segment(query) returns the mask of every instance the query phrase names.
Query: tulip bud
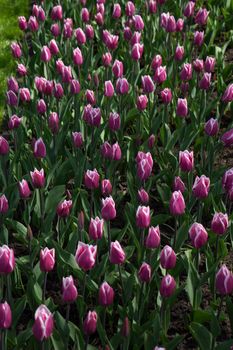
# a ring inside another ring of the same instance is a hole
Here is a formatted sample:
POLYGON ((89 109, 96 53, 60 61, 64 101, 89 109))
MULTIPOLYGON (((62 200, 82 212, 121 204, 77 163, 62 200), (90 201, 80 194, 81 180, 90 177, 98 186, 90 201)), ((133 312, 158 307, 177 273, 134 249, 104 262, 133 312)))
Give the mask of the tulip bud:
POLYGON ((167 21, 166 28, 165 28, 167 32, 170 32, 171 33, 176 31, 176 21, 174 17, 175 16, 170 16, 169 14, 167 21))
POLYGON ((76 286, 74 285, 74 281, 72 276, 68 276, 70 277, 63 277, 62 282, 62 300, 67 303, 71 303, 75 301, 77 298, 78 294, 76 286))
POLYGON ((101 219, 97 216, 94 220, 92 217, 89 226, 89 234, 90 238, 96 241, 96 240, 101 239, 103 235, 103 231, 104 221, 105 220, 101 219))
POLYGON ((129 84, 126 78, 118 78, 116 82, 116 92, 119 94, 124 95, 122 94, 127 94, 129 90, 129 84))
POLYGON ((155 0, 150 0, 149 3, 149 11, 151 14, 155 14, 157 11, 157 4, 155 0))
POLYGON ((198 47, 202 46, 204 39, 204 32, 195 31, 194 36, 194 45, 198 46, 198 47))
POLYGON ((91 270, 94 266, 96 261, 97 250, 97 246, 89 245, 82 242, 78 242, 78 245, 75 256, 75 259, 80 268, 81 268, 85 271, 91 270))
POLYGON ((162 297, 167 298, 171 296, 175 291, 176 287, 176 283, 174 279, 171 275, 167 274, 168 275, 164 276, 161 282, 160 289, 160 293, 162 297))
POLYGON ((112 186, 110 180, 106 179, 105 179, 101 181, 101 194, 104 196, 109 196, 112 192, 112 186))
POLYGON ((98 26, 102 26, 104 23, 104 15, 102 15, 99 11, 95 16, 95 20, 98 26))
POLYGON ((70 83, 70 88, 71 94, 75 95, 78 94, 79 94, 80 90, 80 84, 78 80, 73 79, 70 83))
POLYGON ((15 93, 11 90, 9 92, 8 90, 6 94, 7 98, 7 104, 11 106, 17 106, 18 102, 18 99, 15 93))
POLYGON ((155 73, 153 79, 154 77, 154 80, 157 84, 161 84, 162 83, 167 79, 166 66, 160 66, 156 68, 155 73))
POLYGON ((112 71, 115 77, 118 78, 122 77, 123 73, 123 68, 124 70, 123 63, 121 61, 117 60, 115 60, 113 65, 112 67, 112 71))
POLYGON ((224 264, 219 270, 216 275, 216 279, 215 284, 216 282, 216 288, 220 295, 227 295, 232 293, 233 291, 233 275, 231 271, 229 271, 225 264, 224 264))
POLYGON ((185 185, 181 178, 179 176, 174 178, 173 187, 173 191, 181 191, 179 192, 184 193, 185 189, 186 189, 185 186, 185 185))
POLYGON ((218 120, 216 119, 213 118, 209 119, 205 124, 205 128, 204 126, 205 133, 209 136, 214 136, 218 133, 219 129, 218 120))
POLYGON ((28 22, 28 27, 32 33, 33 32, 34 32, 38 31, 39 27, 39 24, 35 16, 30 16, 28 22))
POLYGON ((110 114, 108 122, 109 128, 111 131, 116 131, 120 129, 120 124, 121 122, 119 114, 115 112, 113 112, 111 113, 110 114))
POLYGON ((11 309, 9 304, 5 301, 4 303, 0 303, 0 329, 7 329, 11 327, 12 321, 12 314, 11 309))
POLYGON ((78 227, 81 232, 84 228, 84 214, 82 210, 78 215, 78 227))
POLYGON ((172 194, 169 205, 170 207, 170 211, 172 215, 180 215, 184 214, 186 205, 182 194, 181 191, 174 191, 172 194))
POLYGON ((193 61, 193 67, 196 72, 199 73, 203 70, 204 66, 204 64, 203 60, 199 59, 195 59, 197 60, 193 61))
POLYGON ((232 168, 228 170, 224 173, 224 175, 222 181, 222 185, 224 190, 228 191, 229 190, 233 187, 233 168, 232 168))
POLYGON ((185 172, 189 172, 189 171, 193 170, 194 166, 194 158, 193 151, 190 152, 187 150, 183 151, 180 151, 179 154, 179 165, 181 170, 185 172))
POLYGON ((148 139, 148 148, 151 149, 154 147, 155 141, 155 135, 153 134, 152 133, 148 139))
POLYGON ((104 95, 107 97, 112 97, 114 94, 114 87, 111 81, 105 81, 104 86, 104 95))
MULTIPOLYGON (((3 275, 9 274, 14 270, 15 266, 15 260, 14 253, 13 249, 11 249, 6 245, 2 245, 4 246, 0 247, 0 274, 5 274, 3 275)), ((1 207, 1 200, 0 202, 0 209, 1 207)), ((1 323, 1 319, 0 317, 0 321, 1 323)))
POLYGON ((52 9, 51 13, 51 17, 53 21, 62 20, 63 16, 63 10, 61 5, 56 5, 58 6, 54 6, 52 9))
POLYGON ((35 168, 33 172, 30 172, 32 183, 35 189, 36 188, 40 188, 44 187, 45 182, 44 169, 41 169, 40 171, 35 168))
POLYGON ((205 9, 200 8, 197 13, 195 17, 195 23, 199 24, 201 26, 206 25, 208 17, 209 12, 204 8, 205 9))
POLYGON ((132 37, 132 32, 130 27, 125 27, 124 30, 124 38, 126 41, 130 41, 132 37))
POLYGON ((93 90, 91 90, 87 89, 85 95, 87 102, 91 104, 92 105, 93 105, 97 102, 96 101, 95 95, 93 90))
POLYGON ((7 212, 9 208, 8 200, 7 199, 5 195, 4 194, 0 196, 0 214, 4 214, 7 213, 7 212))
POLYGON ((110 196, 103 199, 102 200, 102 205, 101 214, 104 220, 109 221, 109 220, 113 220, 116 216, 115 202, 111 196, 110 196))
POLYGON ((102 55, 102 62, 103 66, 107 67, 110 66, 112 61, 112 57, 111 53, 108 52, 102 55))
POLYGON ((83 64, 83 58, 81 50, 77 47, 73 52, 73 60, 74 64, 79 66, 83 64))
POLYGON ((138 198, 140 202, 140 203, 145 204, 147 204, 149 201, 149 196, 147 192, 142 188, 138 191, 138 198))
POLYGON ((148 205, 147 207, 143 206, 139 206, 136 213, 136 224, 139 228, 144 229, 148 227, 149 227, 151 218, 150 217, 150 208, 148 205))
POLYGON ((141 152, 139 152, 137 156, 137 174, 140 180, 143 181, 147 180, 148 178, 151 174, 153 167, 153 160, 150 152, 145 153, 141 152))
POLYGON ((25 17, 24 16, 20 16, 19 18, 18 16, 18 22, 19 28, 23 31, 25 31, 26 30, 28 25, 27 26, 27 21, 25 17))
POLYGON ((81 13, 81 18, 84 23, 88 23, 90 19, 90 15, 88 9, 86 8, 82 8, 81 13))
POLYGON ((194 12, 195 4, 195 2, 191 1, 189 1, 186 6, 183 12, 184 16, 188 18, 192 16, 193 16, 194 12))
POLYGON ((172 94, 171 89, 167 88, 166 88, 162 90, 160 94, 161 98, 163 103, 168 104, 172 101, 172 94))
POLYGON ((114 4, 112 15, 113 18, 115 19, 119 19, 121 16, 121 8, 120 4, 116 3, 117 4, 114 4))
POLYGON ((84 333, 87 335, 90 335, 96 332, 97 323, 97 319, 98 317, 96 312, 94 311, 89 311, 84 321, 83 326, 84 333))
POLYGON ((133 60, 140 60, 142 56, 144 49, 144 45, 139 43, 137 43, 133 45, 131 52, 131 56, 133 60))
POLYGON ((77 149, 78 148, 82 147, 83 143, 82 133, 80 132, 72 132, 72 136, 74 145, 77 149))
POLYGON ((17 93, 19 88, 17 80, 13 77, 10 77, 7 82, 7 84, 8 90, 12 90, 15 93, 17 93))
POLYGON ((45 101, 42 99, 40 99, 37 103, 37 111, 38 113, 43 115, 44 114, 46 113, 47 107, 45 101))
POLYGON ((153 70, 153 71, 157 71, 155 70, 162 65, 162 59, 161 55, 157 55, 153 58, 151 66, 153 70))
POLYGON ((14 42, 14 43, 11 44, 11 51, 14 58, 19 59, 22 55, 22 53, 20 45, 14 42))
POLYGON ((194 223, 193 223, 189 230, 189 236, 191 240, 193 246, 197 249, 198 249, 205 245, 208 239, 208 234, 204 227, 200 224, 196 222, 194 223))
POLYGON ((184 24, 184 20, 181 18, 179 18, 176 23, 176 32, 182 32, 183 30, 184 24))
POLYGON ((52 133, 54 134, 58 133, 59 129, 59 117, 57 113, 56 112, 52 112, 49 117, 48 124, 49 127, 52 133))
POLYGON ((219 213, 215 213, 213 218, 211 222, 211 230, 215 233, 219 235, 223 235, 226 231, 228 227, 228 215, 220 212, 219 213))
POLYGON ((162 267, 167 270, 170 269, 174 268, 176 264, 176 255, 174 251, 170 246, 166 245, 162 250, 160 256, 160 262, 162 267))
POLYGON ((2 136, 0 136, 0 155, 5 155, 9 153, 9 144, 7 140, 2 136))
POLYGON ((49 310, 46 306, 42 304, 37 309, 35 313, 35 320, 32 329, 34 336, 37 340, 42 342, 44 339, 48 339, 52 334, 54 326, 54 322, 52 313, 49 310))
POLYGON ((216 61, 214 57, 211 57, 207 56, 204 64, 205 70, 205 71, 209 73, 214 72, 214 69, 216 61))
POLYGON ((184 47, 179 45, 176 47, 175 53, 175 57, 174 55, 175 60, 180 61, 182 61, 184 56, 184 47))
POLYGON ((50 61, 52 57, 50 49, 49 50, 48 46, 43 46, 41 52, 40 57, 41 61, 45 62, 49 62, 50 61))
POLYGON ((84 180, 85 185, 87 188, 92 190, 95 189, 99 187, 99 182, 100 176, 95 168, 93 171, 89 170, 85 173, 84 180))
POLYGON ((141 266, 138 273, 139 277, 140 281, 144 283, 149 283, 151 279, 151 266, 145 262, 141 264, 141 266))
POLYGON ((86 43, 86 36, 84 32, 81 28, 78 28, 75 33, 76 37, 76 39, 79 45, 82 45, 86 43))
POLYGON ((233 129, 230 129, 230 130, 224 133, 221 137, 221 141, 223 142, 224 146, 231 146, 233 143, 233 129))
POLYGON ((54 23, 53 25, 52 23, 50 30, 51 32, 54 37, 58 37, 59 36, 61 32, 60 27, 58 23, 54 23))
POLYGON ((22 118, 20 118, 16 115, 12 115, 9 120, 8 123, 8 127, 10 130, 17 129, 20 125, 22 121, 22 118))
POLYGON ((130 325, 128 317, 126 317, 125 316, 124 321, 122 325, 121 332, 123 337, 128 337, 130 332, 130 325))
POLYGON ((46 156, 46 147, 42 139, 43 138, 39 138, 34 144, 33 151, 33 153, 36 158, 45 158, 46 156))
POLYGON ((200 177, 196 176, 194 184, 192 190, 194 196, 200 199, 206 198, 208 195, 210 187, 210 179, 204 175, 203 175, 200 177))
POLYGON ((176 110, 176 114, 180 117, 186 117, 188 113, 188 107, 186 98, 182 99, 183 98, 178 98, 177 106, 176 110))
POLYGON ((31 190, 30 189, 27 181, 23 179, 20 183, 19 181, 18 187, 19 191, 19 194, 22 199, 26 199, 26 198, 30 197, 31 193, 31 190))
POLYGON ((147 108, 148 100, 147 96, 145 95, 141 95, 137 97, 137 101, 136 103, 138 110, 142 111, 146 109, 147 108))
POLYGON ((134 15, 135 11, 135 6, 133 2, 129 1, 126 3, 125 12, 126 12, 126 16, 131 17, 134 15))
POLYGON ((66 200, 62 201, 62 202, 58 204, 56 211, 58 216, 60 217, 64 217, 64 218, 69 216, 70 214, 70 213, 72 206, 72 200, 66 200))
POLYGON ((107 282, 103 282, 100 287, 99 290, 99 295, 98 300, 99 298, 99 304, 105 307, 109 306, 112 304, 113 304, 115 294, 113 289, 107 282))
POLYGON ((192 65, 188 63, 185 63, 182 68, 180 75, 180 79, 183 80, 190 80, 192 77, 192 65))
POLYGON ((46 248, 40 251, 40 267, 41 271, 46 272, 52 271, 54 267, 55 263, 55 250, 54 248, 50 250, 46 247, 46 248))
POLYGON ((211 73, 204 73, 203 77, 202 78, 199 83, 199 85, 200 89, 204 90, 208 90, 210 88, 211 80, 211 73))
POLYGON ((154 249, 159 247, 160 243, 160 231, 159 226, 153 227, 152 225, 149 229, 149 231, 145 241, 145 244, 146 248, 150 249, 154 249))
POLYGON ((121 264, 125 261, 126 257, 125 253, 120 244, 118 241, 114 241, 116 242, 111 242, 110 253, 109 259, 112 264, 117 264, 117 265, 121 264))
POLYGON ((233 99, 233 84, 230 84, 226 89, 222 97, 222 101, 226 103, 231 102, 233 99))
POLYGON ((22 64, 18 64, 17 67, 17 73, 21 76, 26 76, 27 74, 27 68, 22 64))
POLYGON ((143 75, 141 79, 142 81, 143 92, 146 94, 149 93, 147 94, 154 92, 154 84, 150 76, 148 75, 144 76, 143 75))
POLYGON ((23 102, 29 102, 31 98, 30 96, 30 92, 28 88, 21 88, 19 91, 20 96, 20 100, 23 102))

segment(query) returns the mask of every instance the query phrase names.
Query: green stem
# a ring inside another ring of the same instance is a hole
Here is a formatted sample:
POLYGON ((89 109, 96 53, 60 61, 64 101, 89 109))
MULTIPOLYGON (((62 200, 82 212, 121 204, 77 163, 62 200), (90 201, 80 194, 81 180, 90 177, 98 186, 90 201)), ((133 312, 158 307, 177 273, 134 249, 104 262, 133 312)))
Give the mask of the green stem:
POLYGON ((43 293, 42 298, 42 302, 44 303, 45 302, 46 288, 47 282, 47 278, 48 272, 45 272, 44 277, 43 293))
POLYGON ((44 221, 44 200, 43 193, 43 189, 39 189, 40 198, 40 202, 41 216, 41 225, 40 232, 42 233, 44 221))
POLYGON ((85 346, 85 350, 87 350, 88 345, 89 341, 89 336, 86 336, 85 346))
POLYGON ((173 248, 174 252, 175 251, 176 245, 177 234, 178 226, 178 219, 175 215, 175 231, 174 235, 173 248))
POLYGON ((83 301, 85 297, 86 284, 87 274, 87 272, 84 272, 83 288, 83 301))
POLYGON ((125 304, 126 300, 124 290, 123 280, 121 270, 120 264, 118 264, 118 271, 119 273, 120 281, 122 288, 122 299, 123 305, 125 304))
POLYGON ((66 313, 66 323, 68 323, 70 315, 70 303, 67 304, 66 313))
MULTIPOLYGON (((217 261, 218 259, 218 255, 219 239, 219 235, 217 235, 216 239, 216 243, 214 255, 215 259, 214 261, 217 261)), ((213 296, 215 302, 216 300, 216 270, 214 271, 213 282, 213 296)))
POLYGON ((1 340, 1 344, 0 342, 1 346, 0 350, 5 350, 5 333, 4 329, 1 329, 0 332, 1 340))
POLYGON ((111 240, 110 225, 110 219, 107 223, 107 227, 108 241, 108 247, 109 255, 110 257, 111 244, 111 240))
POLYGON ((144 287, 144 283, 141 284, 141 285, 139 297, 138 304, 138 324, 140 324, 140 316, 141 306, 143 291, 144 287))

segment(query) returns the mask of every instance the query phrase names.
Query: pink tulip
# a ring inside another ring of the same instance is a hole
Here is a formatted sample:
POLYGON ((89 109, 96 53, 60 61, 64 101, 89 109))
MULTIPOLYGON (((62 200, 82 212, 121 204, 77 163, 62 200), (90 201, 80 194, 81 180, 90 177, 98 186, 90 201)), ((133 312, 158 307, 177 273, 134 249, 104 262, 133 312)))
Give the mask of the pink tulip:
POLYGON ((133 45, 131 52, 131 56, 133 60, 137 60, 136 61, 141 59, 144 49, 144 45, 139 43, 137 43, 133 45))
POLYGON ((48 46, 43 46, 41 52, 40 58, 43 62, 47 62, 46 63, 50 61, 52 56, 51 53, 51 52, 48 46))
POLYGON ((83 58, 81 50, 77 47, 73 52, 73 62, 74 64, 79 66, 83 64, 83 58))
POLYGON ((183 151, 180 151, 179 154, 179 165, 181 170, 185 172, 190 172, 194 167, 194 156, 193 151, 190 152, 187 150, 183 151))
POLYGON ((46 247, 40 251, 40 267, 41 271, 46 272, 52 271, 54 267, 55 263, 55 249, 50 249, 46 247))
POLYGON ((143 92, 146 94, 153 93, 154 91, 154 84, 152 79, 149 75, 145 75, 144 77, 143 75, 141 79, 142 81, 143 92))
POLYGON ((60 35, 61 31, 60 27, 58 23, 54 23, 53 25, 52 23, 50 30, 52 34, 54 37, 58 37, 60 35))
POLYGON ((137 174, 140 180, 143 181, 147 180, 148 178, 151 174, 153 167, 153 160, 151 155, 150 152, 145 153, 141 152, 139 152, 137 156, 137 174))
POLYGON ((116 216, 115 202, 111 196, 110 196, 103 199, 102 200, 102 205, 101 214, 104 220, 109 221, 109 220, 113 220, 116 216))
POLYGON ((124 30, 124 38, 126 41, 130 41, 132 37, 132 32, 130 27, 125 27, 124 30))
POLYGON ((159 226, 153 227, 152 225, 149 229, 149 231, 145 241, 145 244, 146 248, 150 249, 154 249, 159 247, 161 239, 160 236, 160 231, 159 226))
POLYGON ((37 103, 37 111, 38 113, 43 115, 44 114, 46 113, 47 107, 47 106, 44 100, 42 99, 40 99, 37 103))
POLYGON ((183 30, 184 24, 184 20, 181 18, 179 18, 176 23, 176 32, 182 32, 183 30))
POLYGON ((199 249, 206 244, 206 243, 208 239, 208 234, 202 224, 196 222, 194 223, 193 223, 189 230, 189 236, 193 246, 197 249, 199 249))
POLYGON ((62 20, 63 16, 63 10, 61 5, 56 5, 58 6, 54 6, 52 9, 51 13, 51 17, 53 21, 57 21, 62 20))
POLYGON ((200 8, 197 13, 195 17, 195 23, 199 24, 201 26, 206 25, 209 13, 205 8, 200 8))
POLYGON ((114 87, 111 81, 109 80, 110 81, 105 81, 104 86, 104 95, 107 97, 112 97, 114 94, 114 87))
POLYGON ((18 183, 18 186, 20 197, 23 199, 29 198, 31 194, 31 190, 30 189, 27 181, 23 179, 22 181, 18 183))
POLYGON ((162 83, 167 79, 166 66, 158 66, 160 67, 156 68, 154 76, 154 80, 157 84, 161 84, 162 83))
POLYGON ((213 218, 211 222, 211 230, 215 233, 219 235, 223 235, 226 231, 228 227, 229 222, 228 221, 228 215, 220 212, 219 213, 215 213, 213 218))
POLYGON ((91 270, 94 266, 96 261, 97 250, 97 246, 89 245, 79 241, 75 257, 75 259, 80 268, 81 268, 85 271, 91 270))
POLYGON ((98 317, 96 312, 94 311, 89 311, 84 321, 83 326, 84 333, 87 335, 90 335, 96 332, 97 322, 98 317))
POLYGON ((35 168, 33 172, 30 172, 32 183, 35 189, 36 188, 40 188, 44 187, 45 183, 44 169, 41 169, 40 171, 35 168))
POLYGON ((111 180, 105 179, 104 178, 101 182, 101 194, 104 196, 109 196, 112 192, 112 185, 110 181, 111 180))
POLYGON ((33 153, 36 158, 45 158, 46 156, 46 147, 42 139, 43 138, 39 138, 39 139, 35 141, 33 149, 33 153))
POLYGON ((215 65, 216 61, 214 57, 207 56, 204 64, 205 71, 209 73, 214 72, 215 65))
POLYGON ((148 227, 149 227, 151 218, 150 217, 150 208, 148 205, 147 207, 143 206, 139 206, 136 213, 136 223, 137 227, 142 228, 140 229, 144 229, 148 227))
POLYGON ((153 71, 157 71, 155 70, 162 65, 162 59, 161 54, 160 56, 159 54, 155 56, 152 61, 151 66, 153 70, 153 71))
POLYGON ((224 173, 224 175, 222 181, 222 185, 224 190, 226 191, 230 190, 233 186, 233 168, 232 168, 228 170, 224 173))
POLYGON ((199 85, 200 89, 204 90, 208 90, 210 88, 211 82, 211 73, 207 73, 205 72, 202 78, 199 83, 199 85))
POLYGON ((218 133, 219 129, 219 127, 218 120, 213 118, 210 118, 205 124, 204 128, 205 132, 208 136, 214 136, 218 133))
POLYGON ((94 35, 95 35, 93 27, 90 25, 86 25, 85 32, 87 39, 90 40, 94 39, 94 35))
POLYGON ((182 99, 183 98, 178 98, 177 106, 176 110, 176 114, 180 117, 186 117, 188 113, 188 109, 187 100, 186 98, 182 99))
POLYGON ((112 67, 112 71, 115 77, 118 78, 122 77, 124 69, 123 64, 121 61, 117 60, 115 60, 113 65, 112 67))
POLYGON ((92 170, 87 170, 84 177, 84 181, 85 185, 87 188, 92 190, 98 188, 99 186, 100 175, 99 174, 95 168, 92 172, 92 170))
POLYGON ((153 134, 151 134, 148 139, 148 143, 147 141, 148 147, 149 149, 153 149, 155 142, 155 135, 153 134))
POLYGON ((180 191, 181 193, 185 193, 184 192, 186 188, 184 183, 180 177, 178 176, 179 177, 175 177, 173 183, 173 191, 180 191))
POLYGON ((4 246, 0 247, 0 274, 4 274, 4 275, 12 273, 15 267, 15 260, 14 253, 13 249, 11 249, 6 245, 2 245, 4 246))
POLYGON ((97 240, 102 238, 103 234, 104 220, 99 218, 98 215, 94 220, 92 217, 89 226, 89 234, 90 238, 96 241, 97 240))
POLYGON ((172 94, 171 89, 167 88, 166 88, 162 90, 160 94, 162 101, 165 104, 169 104, 172 100, 172 94))
POLYGON ((21 101, 24 102, 29 102, 31 99, 30 92, 28 88, 20 88, 19 92, 20 98, 21 101))
POLYGON ((49 127, 52 133, 54 134, 58 133, 59 129, 59 117, 57 113, 56 112, 52 112, 49 117, 48 124, 49 127))
POLYGON ((185 63, 182 68, 180 75, 181 80, 190 80, 192 77, 192 65, 188 63, 185 63))
POLYGON ((204 175, 203 175, 200 177, 196 176, 193 186, 192 190, 194 196, 200 199, 203 199, 207 197, 209 192, 210 186, 210 179, 204 175))
POLYGON ((19 86, 17 81, 14 77, 10 77, 7 82, 8 91, 9 90, 11 90, 15 93, 17 93, 19 89, 19 86))
POLYGON ((70 83, 70 88, 71 94, 75 95, 80 93, 80 88, 81 90, 80 84, 78 80, 73 79, 70 83))
POLYGON ((137 31, 142 31, 144 28, 144 22, 141 16, 139 15, 134 15, 133 17, 133 21, 134 29, 137 31))
POLYGON ((175 291, 176 287, 176 283, 174 279, 171 275, 167 274, 168 275, 164 276, 161 282, 160 289, 160 293, 162 297, 167 298, 171 296, 175 291))
POLYGON ((110 52, 108 52, 102 55, 102 62, 103 66, 107 67, 111 65, 112 60, 112 56, 110 52))
POLYGON ((224 133, 221 137, 221 141, 223 142, 224 146, 231 146, 233 143, 233 129, 230 129, 230 130, 224 133))
POLYGON ((141 32, 137 32, 137 31, 133 33, 131 39, 130 38, 130 43, 132 47, 136 44, 140 44, 141 38, 141 32))
POLYGON ((141 95, 137 97, 136 105, 137 105, 138 110, 142 111, 146 109, 147 108, 148 100, 147 96, 145 95, 141 95))
POLYGON ((18 22, 19 28, 23 31, 25 31, 26 30, 28 26, 26 18, 24 16, 20 16, 19 18, 18 16, 18 22))
POLYGON ((4 194, 0 196, 0 214, 6 214, 9 208, 8 200, 4 194))
POLYGON ((231 271, 229 271, 225 264, 221 266, 221 267, 216 275, 216 279, 215 284, 216 282, 216 288, 220 295, 227 295, 232 293, 233 291, 233 275, 231 271))
POLYGON ((52 334, 54 326, 54 322, 52 313, 49 310, 46 306, 42 304, 37 309, 35 313, 35 320, 32 329, 34 336, 37 340, 42 342, 44 339, 48 339, 52 334))
POLYGON ((222 101, 227 103, 232 101, 233 99, 233 84, 230 84, 226 89, 222 97, 222 101))
POLYGON ((98 295, 99 304, 105 307, 112 305, 114 300, 114 296, 115 294, 113 289, 107 282, 103 282, 100 287, 99 290, 99 297, 98 295))
POLYGON ((128 93, 129 89, 129 84, 126 78, 118 78, 116 82, 116 92, 119 94, 123 95, 128 93))
POLYGON ((110 253, 110 262, 113 264, 117 264, 117 265, 121 264, 125 261, 126 257, 125 253, 120 244, 118 241, 114 241, 116 242, 111 242, 110 253))
POLYGON ((171 214, 174 215, 180 215, 184 214, 186 205, 182 194, 181 191, 174 191, 172 194, 169 205, 171 214))
POLYGON ((129 1, 126 3, 125 12, 126 12, 126 16, 131 17, 134 15, 135 11, 135 6, 133 2, 129 1))
POLYGON ((39 27, 39 24, 35 16, 30 16, 28 22, 28 27, 32 33, 33 32, 34 32, 38 31, 39 27))
POLYGON ((80 45, 84 45, 86 42, 86 36, 84 32, 81 28, 78 28, 75 33, 76 39, 78 44, 80 45))
POLYGON ((138 274, 140 281, 144 283, 149 283, 151 279, 151 266, 145 262, 143 262, 139 269, 138 274))
POLYGON ((2 136, 0 136, 0 155, 5 155, 9 153, 9 144, 7 140, 2 136))
POLYGON ((71 303, 75 301, 77 298, 78 294, 77 289, 74 283, 73 277, 71 276, 67 276, 69 277, 63 277, 62 282, 62 300, 67 303, 71 303))
POLYGON ((181 61, 182 61, 184 56, 184 47, 179 45, 176 47, 174 58, 176 59, 174 60, 181 61))
POLYGON ((115 19, 119 19, 121 16, 121 7, 119 3, 115 3, 117 4, 114 4, 112 15, 113 18, 115 19))
POLYGON ((74 145, 77 148, 81 148, 83 144, 83 140, 82 133, 80 132, 72 132, 72 137, 74 145))
POLYGON ((11 309, 9 304, 5 301, 4 303, 0 303, 0 329, 9 329, 11 327, 12 323, 12 314, 11 309))
POLYGON ((58 216, 61 217, 65 218, 69 216, 70 214, 70 213, 72 206, 72 200, 65 200, 61 202, 60 202, 57 207, 56 211, 58 216))
POLYGON ((120 126, 121 122, 119 114, 115 112, 113 112, 111 113, 110 114, 108 122, 109 128, 111 131, 116 131, 120 129, 120 126))
POLYGON ((91 103, 89 104, 94 105, 96 102, 95 94, 93 90, 87 89, 85 95, 86 98, 88 103, 91 103))
POLYGON ((22 55, 22 51, 20 45, 14 42, 14 43, 11 44, 11 51, 14 58, 19 59, 22 55))
POLYGON ((162 267, 167 270, 169 269, 173 269, 175 267, 176 263, 176 255, 174 251, 170 246, 166 245, 162 250, 160 256, 160 262, 162 267))
POLYGON ((148 204, 149 200, 149 196, 147 192, 142 188, 138 191, 138 198, 141 204, 148 204))
POLYGON ((193 16, 195 7, 195 2, 191 1, 189 1, 186 6, 183 12, 184 16, 188 18, 192 16, 193 16))
POLYGON ((155 14, 157 11, 157 4, 155 0, 149 0, 149 11, 151 14, 155 14))
POLYGON ((81 11, 81 18, 84 23, 88 23, 90 19, 90 15, 88 9, 86 8, 82 8, 81 11))
POLYGON ((17 73, 21 76, 26 76, 27 74, 27 67, 26 69, 25 65, 21 64, 18 64, 17 67, 17 73))
POLYGON ((204 69, 204 63, 202 59, 195 59, 197 60, 193 61, 193 67, 196 72, 199 73, 204 69))
POLYGON ((7 98, 7 104, 10 106, 17 106, 18 102, 18 99, 16 94, 11 90, 9 90, 9 92, 8 90, 6 94, 7 98))
POLYGON ((195 31, 194 36, 194 45, 198 46, 198 47, 202 46, 204 39, 204 32, 195 31))

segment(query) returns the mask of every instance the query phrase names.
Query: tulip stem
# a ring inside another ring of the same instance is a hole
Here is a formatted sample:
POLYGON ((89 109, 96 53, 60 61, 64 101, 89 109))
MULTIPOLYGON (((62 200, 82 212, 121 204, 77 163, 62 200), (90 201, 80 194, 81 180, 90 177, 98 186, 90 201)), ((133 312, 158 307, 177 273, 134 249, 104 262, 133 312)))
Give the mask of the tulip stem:
POLYGON ((111 242, 110 226, 110 219, 107 223, 107 227, 108 241, 108 247, 109 255, 110 257, 111 242))
POLYGON ((174 235, 173 248, 175 252, 176 244, 177 233, 178 227, 178 220, 176 216, 175 219, 175 230, 174 235))
POLYGON ((0 330, 1 342, 1 350, 5 350, 5 333, 4 329, 2 329, 0 330))
POLYGON ((40 231, 42 234, 42 230, 44 221, 44 202, 43 193, 43 189, 39 189, 40 198, 40 202, 41 218, 41 226, 40 231))
MULTIPOLYGON (((218 254, 219 240, 219 235, 217 235, 216 239, 216 243, 214 257, 215 257, 214 261, 216 262, 218 258, 218 254)), ((213 296, 215 302, 216 299, 216 270, 214 271, 213 288, 213 296)))
POLYGON ((94 195, 93 190, 91 190, 91 194, 90 209, 90 220, 91 220, 93 213, 93 209, 94 195))
POLYGON ((106 310, 107 310, 105 306, 104 310, 103 319, 103 327, 105 330, 106 320, 106 310))
POLYGON ((118 268, 120 280, 122 288, 122 299, 123 305, 125 304, 126 300, 124 290, 123 280, 121 270, 120 264, 118 264, 118 268))
POLYGON ((47 278, 48 272, 45 272, 44 277, 43 293, 42 297, 42 301, 44 304, 45 299, 46 289, 47 282, 47 278))
POLYGON ((68 323, 70 315, 70 303, 67 304, 66 313, 66 323, 68 323))
POLYGON ((87 334, 85 344, 85 350, 87 350, 88 345, 89 341, 89 337, 87 334))
POLYGON ((8 274, 6 276, 6 282, 7 294, 7 298, 9 305, 10 303, 11 309, 12 307, 12 303, 13 303, 11 291, 11 276, 12 275, 8 274))
POLYGON ((85 270, 84 274, 83 287, 83 301, 85 297, 86 282, 87 277, 87 273, 85 270))
POLYGON ((140 326, 140 318, 141 304, 143 292, 144 287, 144 283, 141 284, 141 285, 139 297, 138 304, 138 323, 140 326))

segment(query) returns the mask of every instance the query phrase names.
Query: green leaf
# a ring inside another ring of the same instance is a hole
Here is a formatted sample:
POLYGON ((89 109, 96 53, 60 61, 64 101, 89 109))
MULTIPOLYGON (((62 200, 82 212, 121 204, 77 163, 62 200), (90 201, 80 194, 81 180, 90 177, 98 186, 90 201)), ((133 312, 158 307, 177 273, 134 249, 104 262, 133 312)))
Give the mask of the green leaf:
POLYGON ((212 343, 212 335, 207 329, 207 328, 200 324, 195 322, 192 322, 189 328, 193 336, 199 345, 201 350, 204 350, 211 349, 212 343))
POLYGON ((47 213, 52 212, 56 212, 56 208, 59 203, 62 199, 64 195, 65 191, 65 185, 58 185, 60 186, 56 186, 52 189, 49 192, 45 202, 45 212, 47 213))

